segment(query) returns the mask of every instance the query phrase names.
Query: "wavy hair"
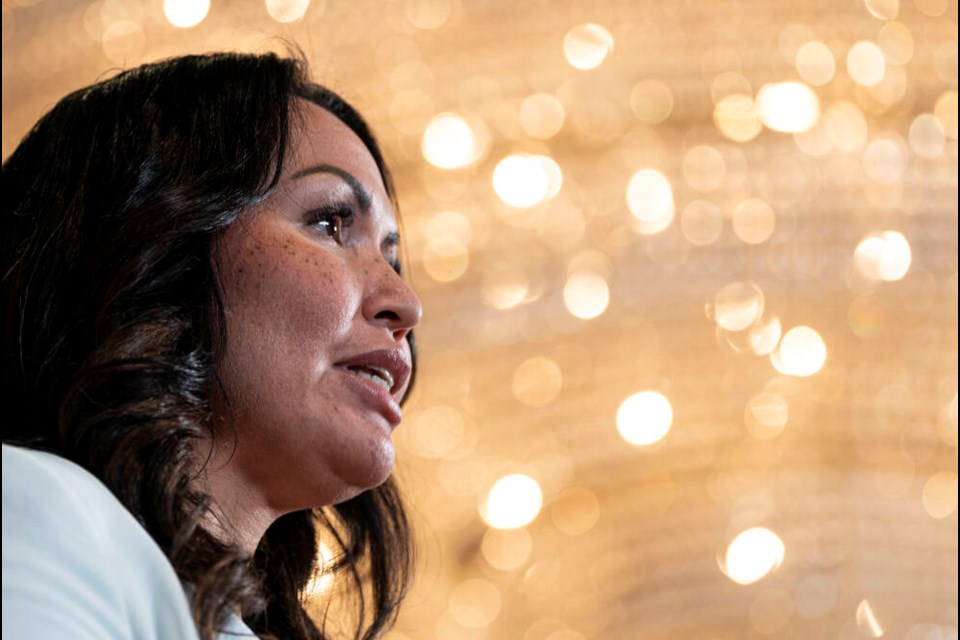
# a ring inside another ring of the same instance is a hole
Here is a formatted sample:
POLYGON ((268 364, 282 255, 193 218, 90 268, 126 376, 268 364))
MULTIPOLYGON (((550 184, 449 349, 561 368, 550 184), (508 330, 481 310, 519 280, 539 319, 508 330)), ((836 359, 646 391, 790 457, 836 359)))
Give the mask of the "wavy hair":
POLYGON ((306 64, 299 58, 227 53, 181 57, 141 66, 66 96, 36 124, 2 166, 3 202, 0 241, 3 312, 2 403, 5 413, 2 441, 52 452, 76 462, 101 479, 158 543, 189 590, 191 611, 203 639, 212 638, 223 625, 229 609, 240 610, 251 629, 263 637, 324 639, 323 628, 305 612, 305 590, 317 570, 317 537, 322 532, 338 547, 336 568, 353 591, 355 638, 373 638, 393 623, 410 579, 413 549, 407 519, 393 479, 342 504, 286 514, 269 528, 252 557, 219 540, 201 525, 211 514, 211 497, 199 491, 194 481, 206 458, 213 427, 209 400, 217 378, 218 345, 226 344, 226 326, 211 248, 216 237, 276 188, 295 123, 294 99, 304 98, 333 113, 359 136, 375 159, 391 199, 395 189, 378 145, 361 116, 337 94, 308 80, 306 64))

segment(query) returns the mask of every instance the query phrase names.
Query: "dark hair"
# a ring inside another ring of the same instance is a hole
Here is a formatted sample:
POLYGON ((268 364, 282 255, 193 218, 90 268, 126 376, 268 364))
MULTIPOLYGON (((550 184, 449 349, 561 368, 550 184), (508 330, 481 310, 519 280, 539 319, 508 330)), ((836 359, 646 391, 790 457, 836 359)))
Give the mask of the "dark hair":
POLYGON ((268 529, 253 557, 219 540, 201 526, 212 501, 193 484, 213 429, 209 400, 216 377, 217 345, 224 344, 226 330, 211 250, 215 238, 276 187, 295 122, 294 99, 302 97, 333 113, 362 139, 378 166, 391 199, 394 185, 377 144, 360 115, 338 95, 308 80, 304 61, 272 55, 213 54, 181 57, 142 66, 66 96, 35 125, 2 167, 4 200, 0 236, 3 311, 3 441, 54 452, 83 466, 103 481, 140 522, 168 556, 180 579, 191 586, 191 609, 202 638, 213 638, 231 608, 241 610, 245 621, 257 634, 287 638, 323 638, 323 633, 304 610, 304 590, 316 570, 317 533, 322 530, 339 546, 337 566, 355 593, 356 637, 371 638, 393 623, 409 581, 413 548, 405 514, 393 479, 342 504, 283 515, 268 529))

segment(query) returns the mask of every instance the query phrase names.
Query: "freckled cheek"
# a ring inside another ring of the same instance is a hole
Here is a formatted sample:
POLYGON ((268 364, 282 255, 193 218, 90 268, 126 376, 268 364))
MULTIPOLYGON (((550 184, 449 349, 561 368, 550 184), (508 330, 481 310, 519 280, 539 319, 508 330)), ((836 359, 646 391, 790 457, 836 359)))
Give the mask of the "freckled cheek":
POLYGON ((342 268, 336 259, 315 252, 303 253, 292 253, 273 264, 272 276, 263 283, 264 294, 262 298, 267 307, 266 312, 275 317, 276 329, 285 328, 294 339, 302 343, 294 347, 307 348, 318 341, 334 339, 349 329, 353 305, 351 290, 342 268))
POLYGON ((322 248, 292 239, 277 243, 251 242, 232 254, 223 256, 221 263, 223 278, 223 298, 228 317, 228 329, 243 348, 256 348, 262 351, 268 342, 272 344, 273 357, 295 358, 309 352, 313 357, 322 357, 326 347, 348 332, 359 299, 343 262, 322 248))

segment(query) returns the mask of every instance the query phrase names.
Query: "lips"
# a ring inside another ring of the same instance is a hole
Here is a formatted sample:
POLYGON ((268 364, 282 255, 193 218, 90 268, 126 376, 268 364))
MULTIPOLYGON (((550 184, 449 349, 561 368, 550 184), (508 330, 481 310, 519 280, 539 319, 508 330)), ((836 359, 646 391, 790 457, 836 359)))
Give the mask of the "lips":
POLYGON ((411 372, 411 364, 405 352, 399 349, 382 349, 364 353, 336 363, 336 367, 345 369, 380 386, 391 395, 397 394, 404 386, 408 380, 411 372))

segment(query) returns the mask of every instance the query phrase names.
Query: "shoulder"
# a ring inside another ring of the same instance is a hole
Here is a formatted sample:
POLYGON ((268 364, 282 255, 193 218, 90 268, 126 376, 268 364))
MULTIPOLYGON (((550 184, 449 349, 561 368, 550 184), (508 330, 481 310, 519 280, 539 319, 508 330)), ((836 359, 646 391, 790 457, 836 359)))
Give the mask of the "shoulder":
POLYGON ((49 545, 55 548, 76 547, 81 539, 89 553, 111 553, 142 545, 145 550, 162 554, 143 529, 102 482, 77 464, 54 454, 7 445, 2 445, 2 498, 4 545, 5 551, 8 531, 14 540, 39 548, 49 545), (26 538, 24 532, 32 529, 37 537, 26 538))
POLYGON ((2 445, 3 635, 13 637, 58 638, 196 637, 185 596, 173 568, 145 530, 97 478, 79 466, 57 455, 2 445))
POLYGON ((93 525, 98 518, 111 515, 112 507, 123 508, 104 485, 94 476, 75 463, 54 454, 3 444, 2 452, 3 513, 30 518, 41 518, 57 514, 57 520, 71 516, 76 517, 88 525, 93 525), (62 507, 64 512, 56 513, 58 507, 62 507), (79 505, 85 505, 87 509, 81 509, 79 505))

